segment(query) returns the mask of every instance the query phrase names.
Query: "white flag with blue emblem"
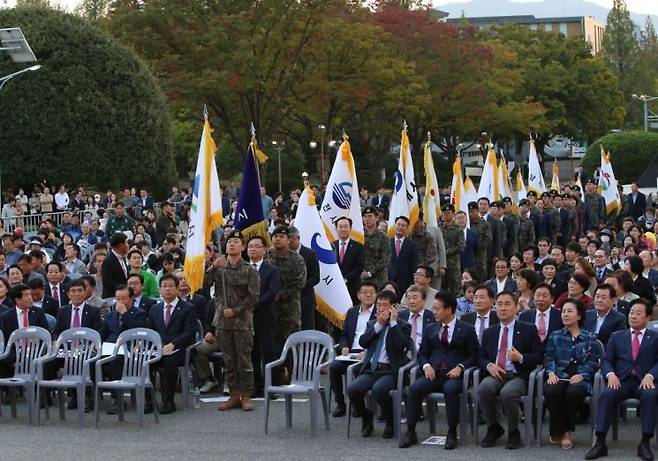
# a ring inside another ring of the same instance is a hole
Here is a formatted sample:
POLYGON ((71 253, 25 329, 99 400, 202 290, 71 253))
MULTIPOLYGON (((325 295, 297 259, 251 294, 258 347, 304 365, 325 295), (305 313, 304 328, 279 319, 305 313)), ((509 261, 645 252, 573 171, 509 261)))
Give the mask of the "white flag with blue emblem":
POLYGON ((390 205, 389 212, 388 235, 390 238, 395 232, 395 222, 397 218, 403 216, 409 220, 409 224, 407 230, 407 235, 410 235, 417 220, 419 215, 419 209, 418 195, 414 175, 414 171, 409 141, 407 133, 406 121, 401 136, 400 155, 398 169, 396 172, 395 185, 390 205))
POLYGON ((352 222, 351 238, 362 244, 364 243, 364 232, 361 211, 359 191, 354 161, 350 146, 346 135, 340 146, 328 182, 320 211, 320 215, 328 237, 332 242, 338 239, 335 223, 338 218, 345 217, 349 218, 352 222))
POLYGON ((306 187, 299 200, 299 204, 294 223, 299 231, 301 244, 315 251, 319 260, 320 274, 320 281, 315 287, 315 293, 317 304, 317 309, 330 321, 335 325, 342 328, 347 310, 353 305, 347 288, 330 243, 325 232, 324 226, 317 209, 314 194, 310 188, 306 187))

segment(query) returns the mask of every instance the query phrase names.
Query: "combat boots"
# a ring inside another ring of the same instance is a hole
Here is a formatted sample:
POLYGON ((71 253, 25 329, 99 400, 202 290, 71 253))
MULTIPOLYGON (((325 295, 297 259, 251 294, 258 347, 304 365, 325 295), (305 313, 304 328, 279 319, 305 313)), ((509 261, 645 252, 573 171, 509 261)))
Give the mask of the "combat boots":
POLYGON ((241 403, 240 401, 241 406, 244 411, 251 411, 255 408, 251 399, 251 393, 247 392, 248 393, 242 393, 241 396, 241 403))
POLYGON ((225 411, 240 408, 241 404, 240 393, 232 391, 230 393, 229 400, 226 401, 219 404, 218 409, 220 411, 225 411))

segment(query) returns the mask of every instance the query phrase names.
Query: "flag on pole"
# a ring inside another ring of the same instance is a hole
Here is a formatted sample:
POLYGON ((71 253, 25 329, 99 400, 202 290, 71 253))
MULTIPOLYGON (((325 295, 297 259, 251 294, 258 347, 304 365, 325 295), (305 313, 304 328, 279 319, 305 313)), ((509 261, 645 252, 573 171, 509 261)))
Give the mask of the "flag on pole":
POLYGON ((328 237, 332 242, 338 239, 335 226, 336 220, 342 217, 348 217, 352 222, 351 238, 362 244, 364 243, 364 234, 358 185, 354 160, 348 139, 345 134, 339 148, 326 189, 320 211, 320 215, 328 237))
POLYGON ((529 151, 528 191, 534 191, 538 196, 547 191, 546 188, 534 141, 532 138, 529 142, 530 152, 529 151))
POLYGON ((464 211, 468 215, 468 209, 467 207, 468 201, 463 180, 462 171, 461 155, 457 153, 457 157, 453 163, 453 176, 451 190, 451 201, 455 208, 455 211, 464 211))
POLYGON ((517 172, 516 181, 517 203, 522 199, 524 199, 527 197, 527 193, 525 185, 523 182, 522 174, 519 167, 517 172))
MULTIPOLYGON (((575 185, 577 185, 582 194, 584 193, 584 190, 581 179, 581 174, 580 172, 576 172, 575 174, 576 176, 575 185)), ((582 196, 581 194, 581 198, 584 196, 583 194, 582 196)))
POLYGON ((488 151, 483 170, 478 190, 478 198, 482 197, 486 197, 491 201, 499 200, 498 178, 496 154, 494 150, 491 147, 488 151))
POLYGON ((184 272, 192 293, 201 288, 203 284, 205 269, 205 252, 206 246, 210 240, 212 231, 224 224, 221 193, 215 160, 216 146, 211 136, 212 132, 206 112, 204 119, 204 125, 201 138, 194 183, 193 195, 189 221, 184 272))
POLYGON ((295 220, 295 224, 299 231, 301 243, 315 251, 319 260, 320 272, 320 282, 314 287, 317 304, 317 309, 333 324, 342 329, 347 310, 352 306, 352 302, 332 248, 325 232, 325 227, 316 208, 315 198, 312 190, 307 185, 300 198, 295 220))
POLYGON ((263 152, 259 150, 254 131, 252 126, 252 138, 245 157, 245 162, 238 200, 237 206, 235 212, 235 228, 242 231, 244 238, 248 239, 255 235, 262 236, 269 245, 270 240, 267 221, 264 216, 260 189, 261 185, 258 165, 268 159, 263 152))
POLYGON ((498 169, 499 184, 499 188, 500 198, 509 197, 514 201, 515 198, 511 184, 511 180, 508 169, 507 164, 505 157, 501 153, 501 158, 498 169))
POLYGON ((560 191, 559 170, 557 159, 554 159, 554 161, 552 169, 552 178, 551 189, 559 192, 560 191))
POLYGON ((617 186, 617 181, 614 174, 610 160, 610 152, 605 153, 601 147, 601 173, 599 177, 599 182, 598 186, 602 196, 605 201, 607 215, 615 211, 618 213, 621 211, 621 200, 617 186))
POLYGON ((428 139, 424 149, 425 190, 425 193, 423 201, 423 211, 425 222, 426 222, 433 226, 438 226, 438 219, 441 214, 441 208, 438 182, 433 162, 431 151, 431 141, 428 139))
POLYGON ((410 235, 417 220, 419 213, 418 195, 414 176, 414 172, 409 141, 407 133, 407 125, 405 121, 401 136, 400 155, 398 167, 396 172, 395 185, 389 209, 389 215, 388 234, 390 238, 395 232, 395 219, 402 216, 409 218, 409 223, 407 235, 410 235))
POLYGON ((471 179, 467 176, 464 182, 464 194, 466 205, 470 202, 477 202, 478 198, 477 191, 471 179))

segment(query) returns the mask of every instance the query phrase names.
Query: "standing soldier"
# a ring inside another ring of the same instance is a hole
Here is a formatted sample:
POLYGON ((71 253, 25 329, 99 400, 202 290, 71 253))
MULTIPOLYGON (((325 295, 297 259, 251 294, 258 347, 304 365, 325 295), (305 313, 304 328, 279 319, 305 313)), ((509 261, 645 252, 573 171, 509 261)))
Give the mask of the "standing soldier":
POLYGON ((454 205, 450 204, 445 204, 442 208, 442 224, 441 228, 445 243, 447 272, 446 273, 446 290, 456 296, 460 291, 461 279, 460 256, 465 247, 464 234, 462 230, 454 221, 454 205))
MULTIPOLYGON (((268 251, 268 261, 279 269, 281 282, 281 290, 275 299, 278 328, 278 338, 279 348, 282 348, 289 335, 300 330, 301 324, 301 292, 306 282, 306 266, 303 258, 295 252, 289 249, 289 230, 287 225, 280 225, 275 228, 272 234, 272 247, 268 251)), ((285 364, 291 374, 292 362, 285 364)))
POLYGON ((219 345, 223 353, 226 383, 228 383, 230 396, 228 401, 219 404, 219 410, 223 411, 242 407, 245 411, 253 410, 251 395, 253 391, 253 368, 251 359, 253 344, 253 323, 252 319, 253 309, 258 297, 260 286, 260 279, 257 271, 241 257, 244 247, 243 236, 238 229, 229 234, 226 243, 226 260, 220 267, 214 266, 207 272, 206 283, 214 286, 215 300, 215 313, 213 323, 216 329, 219 345))
POLYGON ((503 218, 504 206, 503 202, 497 201, 493 201, 490 205, 489 211, 489 215, 495 218, 495 222, 498 227, 499 238, 500 242, 497 248, 497 252, 496 257, 503 257, 504 247, 507 240, 507 228, 505 223, 502 218, 503 218))
MULTIPOLYGON (((482 282, 487 279, 487 273, 488 255, 491 250, 492 240, 492 233, 489 223, 479 215, 479 211, 478 203, 474 201, 468 203, 468 210, 471 229, 475 231, 478 235, 478 250, 476 256, 476 270, 480 281, 482 282)), ((448 247, 446 244, 446 250, 448 247)))
POLYGON ((525 251, 526 247, 531 244, 534 244, 535 240, 535 229, 534 222, 530 219, 529 200, 527 199, 523 199, 519 201, 519 217, 518 240, 518 250, 521 252, 525 251))
POLYGON ((423 212, 421 209, 410 238, 416 243, 418 250, 418 266, 425 265, 430 267, 435 272, 438 270, 438 257, 436 245, 433 238, 426 229, 423 212))
POLYGON ((604 223, 606 216, 606 208, 604 200, 597 190, 597 187, 592 180, 588 180, 586 184, 586 192, 584 200, 585 210, 585 225, 582 230, 584 234, 588 230, 594 227, 598 228, 600 224, 604 223))
POLYGON ((376 284, 379 290, 387 282, 387 270, 390 260, 390 245, 387 235, 377 229, 378 212, 375 207, 369 206, 364 209, 363 214, 363 218, 365 242, 365 257, 364 270, 361 275, 362 281, 368 281, 376 284))
POLYGON ((560 210, 561 222, 561 226, 562 246, 566 246, 571 241, 575 240, 575 236, 577 227, 577 215, 575 207, 575 201, 570 194, 565 193, 562 197, 562 206, 560 210))
POLYGON ((512 201, 510 197, 505 197, 502 201, 504 208, 503 222, 506 230, 506 240, 503 247, 503 253, 505 257, 509 259, 511 256, 519 251, 518 246, 518 240, 519 218, 516 214, 513 213, 512 201))
POLYGON ((542 221, 545 230, 542 236, 548 238, 552 245, 555 245, 560 235, 561 230, 560 226, 561 222, 559 213, 553 205, 553 196, 559 193, 555 191, 544 192, 541 197, 543 203, 544 203, 542 215, 542 221))

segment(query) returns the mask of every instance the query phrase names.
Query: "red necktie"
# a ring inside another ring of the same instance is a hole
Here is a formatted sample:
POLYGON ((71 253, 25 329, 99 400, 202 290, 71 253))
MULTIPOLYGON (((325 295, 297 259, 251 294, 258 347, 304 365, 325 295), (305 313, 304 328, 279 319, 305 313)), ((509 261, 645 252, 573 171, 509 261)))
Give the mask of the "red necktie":
POLYGON ((165 306, 165 312, 164 319, 165 327, 168 327, 171 319, 171 311, 172 305, 169 304, 165 306))
POLYGON ((632 347, 632 360, 635 362, 639 353, 640 345, 639 336, 641 335, 641 331, 637 330, 633 330, 632 347))
POLYGON ((497 360, 497 365, 503 369, 505 369, 506 361, 507 360, 506 356, 507 352, 508 334, 508 327, 503 327, 503 333, 499 349, 497 360))
POLYGON ((26 328, 30 326, 29 323, 28 310, 26 309, 22 311, 23 319, 23 328, 26 328))
POLYGON ((340 242, 339 257, 340 263, 342 263, 345 255, 345 252, 346 242, 340 242))
POLYGON ((58 287, 51 287, 52 296, 53 298, 57 303, 58 307, 61 307, 59 293, 58 287))
POLYGON ((73 319, 71 324, 71 328, 79 328, 80 326, 80 308, 78 307, 74 307, 74 312, 73 319))
POLYGON ((397 239, 396 238, 395 247, 396 255, 398 258, 401 250, 401 240, 397 239))
POLYGON ((539 318, 539 322, 538 332, 541 340, 543 343, 547 335, 546 321, 544 312, 540 312, 539 314, 538 312, 539 318))

